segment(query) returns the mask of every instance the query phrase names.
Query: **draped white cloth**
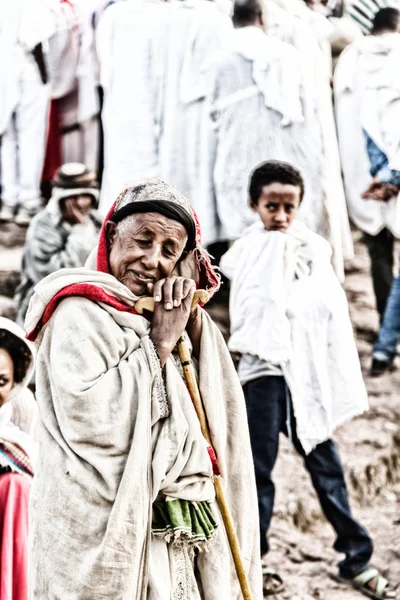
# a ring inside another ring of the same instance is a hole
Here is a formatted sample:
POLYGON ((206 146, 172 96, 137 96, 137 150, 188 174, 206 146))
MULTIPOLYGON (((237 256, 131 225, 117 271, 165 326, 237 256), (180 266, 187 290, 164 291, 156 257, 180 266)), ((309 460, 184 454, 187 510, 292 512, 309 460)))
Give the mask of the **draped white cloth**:
POLYGON ((19 92, 18 85, 22 77, 27 77, 32 80, 31 70, 36 74, 37 67, 30 53, 38 43, 46 43, 55 31, 55 21, 52 6, 56 0, 13 0, 0 2, 0 136, 7 126, 12 113, 17 105, 19 92))
MULTIPOLYGON (((241 599, 241 595, 222 524, 207 551, 198 556, 196 569, 200 582, 196 581, 188 546, 175 546, 151 535, 151 506, 159 493, 192 501, 213 500, 212 468, 207 449, 187 388, 174 361, 170 358, 162 371, 149 335, 150 325, 145 318, 79 297, 71 297, 62 301, 38 338, 37 375, 37 395, 41 419, 39 433, 42 455, 32 487, 30 561, 31 598, 88 600, 93 598, 123 600, 213 600, 217 598, 241 599)), ((222 336, 204 312, 199 363, 199 384, 214 445, 223 477, 254 599, 262 599, 256 492, 244 401, 240 385, 222 336)), ((50 300, 60 289, 73 283, 84 283, 98 287, 132 307, 137 298, 111 275, 85 268, 58 271, 38 284, 27 318, 26 329, 33 330, 50 300)), ((218 509, 213 501, 213 510, 218 519, 218 509)))
POLYGON ((345 295, 331 265, 331 248, 325 240, 308 229, 303 223, 295 221, 286 234, 266 231, 261 223, 255 223, 232 247, 223 257, 221 263, 221 271, 231 279, 231 298, 230 311, 232 335, 228 345, 231 351, 257 356, 280 367, 291 392, 299 439, 306 453, 310 452, 317 444, 329 438, 336 427, 367 409, 367 395, 363 381, 345 295))
POLYGON ((134 185, 148 178, 159 176, 159 139, 161 124, 161 115, 163 84, 166 73, 164 68, 165 54, 165 38, 168 34, 168 25, 172 8, 167 3, 156 0, 127 0, 117 3, 106 9, 100 18, 96 33, 96 46, 100 67, 100 78, 104 93, 104 103, 102 113, 104 133, 104 166, 103 181, 100 202, 100 211, 105 214, 121 190, 130 185, 134 185))
POLYGON ((333 264, 340 279, 344 278, 343 263, 344 259, 350 259, 354 255, 342 179, 339 152, 333 111, 330 79, 332 75, 330 49, 328 39, 331 30, 323 23, 324 17, 308 9, 301 0, 272 0, 265 3, 268 32, 295 47, 300 53, 302 70, 316 107, 316 115, 323 144, 323 200, 328 216, 324 229, 314 230, 328 239, 333 249, 333 264))
MULTIPOLYGON (((209 59, 224 45, 226 34, 231 28, 231 19, 212 2, 205 0, 186 0, 168 5, 157 0, 125 0, 108 8, 100 18, 96 35, 96 44, 100 67, 100 77, 104 92, 103 120, 105 143, 103 190, 101 194, 100 209, 104 214, 120 190, 125 186, 135 184, 147 178, 160 176, 190 198, 196 211, 202 212, 203 201, 198 192, 201 131, 207 85, 206 70, 209 59)), ((202 229, 207 232, 207 222, 202 229)))
POLYGON ((370 36, 354 41, 342 54, 338 62, 334 83, 338 132, 347 200, 351 218, 360 229, 372 235, 376 235, 385 227, 389 228, 397 238, 400 234, 400 204, 398 198, 394 196, 388 203, 362 199, 361 195, 371 182, 370 165, 362 129, 366 130, 370 136, 388 157, 390 168, 400 170, 400 138, 397 125, 400 119, 400 85, 398 81, 398 66, 400 59, 400 34, 389 33, 379 36, 370 36))
POLYGON ((207 67, 211 58, 224 46, 232 26, 231 19, 219 9, 215 3, 207 0, 183 0, 173 4, 170 17, 169 33, 167 41, 162 110, 162 119, 159 150, 160 154, 160 176, 170 183, 191 200, 195 210, 199 212, 202 225, 203 234, 207 236, 208 226, 203 217, 205 200, 198 193, 200 172, 200 151, 202 123, 204 112, 204 102, 207 92, 207 67))
MULTIPOLYGON (((246 27, 232 31, 229 48, 221 53, 209 68, 210 87, 207 104, 208 116, 207 125, 204 129, 201 185, 199 190, 205 205, 210 206, 215 200, 221 226, 215 218, 213 223, 207 220, 208 229, 204 227, 208 242, 224 239, 234 239, 241 235, 246 227, 256 219, 247 204, 247 190, 249 174, 261 162, 269 159, 286 160, 300 169, 305 179, 306 194, 299 215, 315 232, 326 229, 327 214, 324 202, 323 183, 323 155, 321 135, 315 116, 315 106, 302 75, 299 52, 291 46, 265 33, 258 27, 246 27)), ((204 224, 204 214, 201 219, 204 224)))

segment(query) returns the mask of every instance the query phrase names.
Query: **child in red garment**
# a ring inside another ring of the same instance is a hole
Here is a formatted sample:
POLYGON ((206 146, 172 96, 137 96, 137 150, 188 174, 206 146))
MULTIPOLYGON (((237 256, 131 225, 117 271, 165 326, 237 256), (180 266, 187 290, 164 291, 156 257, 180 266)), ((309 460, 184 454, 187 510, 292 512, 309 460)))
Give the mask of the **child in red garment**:
POLYGON ((4 318, 0 318, 0 596, 1 600, 28 600, 28 576, 27 567, 28 545, 28 510, 30 489, 36 455, 36 443, 33 436, 37 418, 37 407, 33 395, 27 388, 34 366, 33 346, 24 339, 24 332, 15 323, 4 318))

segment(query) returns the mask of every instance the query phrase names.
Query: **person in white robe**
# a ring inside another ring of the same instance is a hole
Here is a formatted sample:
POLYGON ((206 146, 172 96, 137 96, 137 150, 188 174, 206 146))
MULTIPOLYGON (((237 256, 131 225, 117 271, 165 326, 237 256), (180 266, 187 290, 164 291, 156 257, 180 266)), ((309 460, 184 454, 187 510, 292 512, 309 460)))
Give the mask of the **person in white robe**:
POLYGON ((165 58, 165 37, 168 33, 171 6, 158 0, 127 0, 113 4, 107 8, 100 17, 96 32, 96 49, 100 67, 100 83, 104 92, 104 101, 101 115, 104 133, 104 168, 99 210, 105 214, 121 189, 150 177, 158 176, 160 172, 159 161, 159 139, 160 135, 163 85, 163 80, 166 76, 164 64, 165 58))
POLYGON ((316 118, 322 136, 324 165, 323 172, 323 199, 328 217, 325 227, 316 231, 329 240, 333 248, 333 264, 340 279, 344 279, 344 260, 353 258, 353 249, 342 179, 339 152, 333 110, 331 85, 332 67, 328 37, 333 30, 326 18, 308 8, 302 0, 272 0, 264 3, 266 18, 267 32, 294 46, 300 53, 302 70, 316 107, 316 118))
POLYGON ((163 178, 189 197, 203 224, 204 244, 209 245, 210 225, 207 216, 214 213, 214 206, 207 207, 205 198, 199 193, 200 173, 201 138, 204 112, 204 102, 207 91, 207 67, 210 61, 227 43, 227 38, 232 26, 231 18, 213 2, 206 0, 184 0, 173 3, 170 18, 169 32, 167 40, 165 69, 159 149, 160 157, 160 173, 163 178))
POLYGON ((97 92, 96 67, 94 49, 94 41, 90 5, 81 0, 59 0, 58 11, 58 30, 50 41, 50 61, 52 77, 52 98, 57 101, 57 107, 60 115, 61 151, 61 157, 62 163, 76 162, 86 164, 90 170, 97 171, 98 155, 99 121, 99 103, 97 92))
POLYGON ((31 600, 63 598, 132 600, 241 600, 242 596, 215 497, 213 479, 219 465, 253 600, 262 599, 256 491, 244 401, 237 375, 222 336, 205 311, 198 306, 190 310, 196 285, 212 294, 219 288, 219 279, 199 242, 200 226, 186 198, 163 181, 153 180, 124 190, 110 209, 101 231, 99 244, 82 269, 62 269, 43 280, 36 288, 25 323, 29 339, 35 339, 38 348, 36 376, 37 398, 41 417, 38 433, 42 453, 33 484, 31 512, 30 551, 31 600), (203 436, 175 348, 177 340, 185 332, 190 344, 215 454, 203 436), (139 298, 151 294, 155 301, 154 315, 141 316, 134 309, 139 298))
POLYGON ((397 74, 400 57, 400 49, 399 18, 398 13, 393 22, 388 22, 383 30, 357 40, 345 50, 339 60, 335 74, 335 95, 338 131, 345 188, 350 217, 357 227, 364 232, 371 261, 371 269, 378 312, 383 316, 393 277, 393 265, 394 239, 400 236, 400 207, 397 194, 386 202, 362 197, 371 182, 370 165, 363 129, 387 157, 391 169, 399 170, 400 144, 396 125, 399 119, 400 88, 397 82, 397 74))
POLYGON ((1 220, 10 220, 14 219, 22 225, 28 224, 30 219, 41 207, 40 182, 45 150, 48 114, 50 99, 50 88, 45 64, 46 46, 56 27, 51 8, 51 0, 15 0, 11 2, 1 2, 0 9, 0 113, 2 206, 0 216, 1 220))
POLYGON ((302 75, 300 56, 296 49, 274 37, 265 34, 262 16, 262 5, 251 2, 235 2, 234 21, 236 29, 231 32, 229 48, 216 57, 209 70, 209 93, 207 101, 208 121, 204 131, 202 165, 203 172, 200 189, 201 195, 210 205, 215 198, 220 225, 216 219, 211 230, 215 239, 236 239, 255 218, 247 204, 247 187, 248 173, 263 160, 271 158, 290 161, 304 172, 306 183, 306 194, 300 216, 313 231, 326 230, 327 216, 323 188, 323 152, 320 131, 316 123, 314 103, 302 75))

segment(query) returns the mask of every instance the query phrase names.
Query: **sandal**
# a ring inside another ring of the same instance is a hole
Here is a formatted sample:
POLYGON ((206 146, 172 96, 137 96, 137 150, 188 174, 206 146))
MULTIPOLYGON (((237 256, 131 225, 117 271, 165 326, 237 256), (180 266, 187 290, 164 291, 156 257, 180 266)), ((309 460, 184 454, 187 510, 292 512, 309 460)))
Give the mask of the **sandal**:
POLYGON ((272 569, 262 565, 263 587, 263 595, 268 596, 276 594, 281 592, 284 588, 284 583, 282 579, 279 574, 272 569))
POLYGON ((340 582, 348 584, 370 598, 377 600, 395 600, 396 596, 386 596, 387 592, 393 592, 389 588, 389 582, 382 576, 380 574, 378 570, 374 568, 369 568, 352 579, 345 578, 339 575, 333 577, 334 579, 340 582), (373 579, 377 579, 376 588, 374 590, 367 586, 373 579))

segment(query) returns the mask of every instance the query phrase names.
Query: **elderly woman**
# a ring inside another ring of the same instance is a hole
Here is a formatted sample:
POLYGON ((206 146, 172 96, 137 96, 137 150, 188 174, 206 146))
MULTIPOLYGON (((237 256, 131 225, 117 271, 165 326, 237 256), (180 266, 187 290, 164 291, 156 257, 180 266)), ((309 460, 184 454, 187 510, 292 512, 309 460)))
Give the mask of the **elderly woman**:
POLYGON ((195 285, 213 293, 220 283, 199 243, 200 231, 186 198, 158 179, 122 192, 104 222, 98 247, 84 268, 62 270, 49 276, 38 285, 27 316, 26 327, 38 346, 36 382, 41 421, 39 434, 43 457, 35 477, 32 502, 31 597, 36 599, 191 600, 237 599, 241 597, 228 545, 214 496, 212 463, 174 349, 185 328, 190 339, 198 371, 199 386, 239 540, 254 599, 262 597, 258 547, 257 502, 245 409, 239 381, 220 333, 202 308, 190 311, 195 285), (135 312, 136 301, 152 292, 156 307, 151 322, 135 312))
POLYGON ((32 394, 27 388, 34 368, 34 348, 24 337, 24 331, 10 320, 0 317, 0 596, 1 600, 28 600, 27 568, 28 548, 28 509, 30 488, 36 456, 36 444, 33 435, 37 419, 37 406, 32 394))

